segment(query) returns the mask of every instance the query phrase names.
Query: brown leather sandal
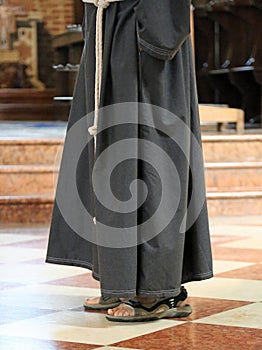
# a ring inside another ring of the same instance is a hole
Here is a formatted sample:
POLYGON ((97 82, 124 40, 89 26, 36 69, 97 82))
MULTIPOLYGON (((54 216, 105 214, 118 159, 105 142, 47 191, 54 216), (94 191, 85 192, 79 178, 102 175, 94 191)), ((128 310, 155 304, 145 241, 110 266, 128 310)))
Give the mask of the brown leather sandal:
POLYGON ((156 303, 150 304, 142 304, 141 302, 134 300, 130 300, 127 302, 123 302, 122 304, 126 305, 134 310, 134 316, 115 316, 107 315, 106 317, 109 321, 118 322, 143 322, 159 320, 163 318, 176 318, 185 317, 189 316, 192 312, 192 308, 189 304, 181 305, 183 301, 187 299, 187 291, 183 286, 179 295, 175 297, 157 299, 156 303))

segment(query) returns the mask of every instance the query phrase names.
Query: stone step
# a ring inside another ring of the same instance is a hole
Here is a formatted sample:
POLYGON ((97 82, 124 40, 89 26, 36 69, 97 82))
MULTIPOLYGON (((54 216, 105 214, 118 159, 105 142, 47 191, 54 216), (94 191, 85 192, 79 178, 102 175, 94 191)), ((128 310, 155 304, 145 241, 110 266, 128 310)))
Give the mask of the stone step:
POLYGON ((43 194, 46 193, 48 194, 54 192, 58 174, 58 168, 53 166, 37 165, 4 165, 0 167, 0 195, 6 196, 11 195, 18 195, 21 193, 39 193, 43 194))
MULTIPOLYGON (((51 165, 0 165, 0 195, 18 195, 22 192, 27 193, 33 192, 38 193, 51 193, 55 191, 55 186, 57 179, 59 167, 59 162, 57 159, 57 164, 51 165)), ((241 163, 205 163, 206 177, 206 186, 208 192, 235 191, 249 191, 262 190, 262 162, 245 162, 241 163)))
POLYGON ((52 209, 53 207, 54 195, 50 194, 43 195, 36 194, 27 195, 11 196, 0 196, 0 222, 3 223, 49 223, 51 218, 52 209))
POLYGON ((205 162, 209 163, 218 162, 237 162, 248 161, 253 162, 258 161, 262 161, 262 134, 255 134, 235 135, 202 135, 203 149, 205 162))
POLYGON ((206 182, 207 192, 228 191, 249 191, 262 190, 262 162, 229 162, 227 163, 205 163, 206 182))
MULTIPOLYGON (((27 194, 29 195, 11 196, 0 196, 0 223, 45 223, 49 224, 50 222, 54 198, 54 194, 27 194)), ((207 193, 208 208, 210 216, 231 216, 254 215, 260 215, 262 211, 262 191, 255 191, 253 192, 234 192, 212 193, 207 193)))
MULTIPOLYGON (((209 163, 222 162, 240 162, 244 161, 251 162, 262 161, 262 134, 253 135, 202 135, 205 162, 209 163)), ((52 165, 56 156, 57 152, 62 150, 63 142, 62 138, 49 138, 44 139, 0 139, 0 164, 39 164, 52 165)))
POLYGON ((223 192, 207 193, 207 198, 209 214, 211 216, 231 216, 254 215, 261 215, 262 211, 262 191, 247 191, 245 192, 223 192))
POLYGON ((48 138, 44 139, 4 139, 0 139, 0 164, 7 165, 27 165, 31 164, 44 165, 52 165, 56 164, 56 159, 59 162, 63 146, 63 139, 58 138, 46 139, 48 138))
MULTIPOLYGON (((209 163, 232 162, 253 162, 262 161, 262 134, 230 135, 202 135, 205 162, 209 163)), ((61 153, 63 144, 63 138, 25 139, 1 139, 0 141, 0 164, 39 164, 52 165, 58 151, 61 153)))

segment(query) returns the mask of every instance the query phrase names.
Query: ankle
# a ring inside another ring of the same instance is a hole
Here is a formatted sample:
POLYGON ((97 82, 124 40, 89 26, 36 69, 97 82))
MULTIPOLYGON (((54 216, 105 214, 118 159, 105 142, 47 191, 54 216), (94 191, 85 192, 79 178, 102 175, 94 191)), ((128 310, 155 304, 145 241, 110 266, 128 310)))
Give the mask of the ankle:
POLYGON ((155 302, 159 299, 155 297, 148 297, 140 296, 136 296, 136 298, 135 299, 143 304, 150 304, 155 302))

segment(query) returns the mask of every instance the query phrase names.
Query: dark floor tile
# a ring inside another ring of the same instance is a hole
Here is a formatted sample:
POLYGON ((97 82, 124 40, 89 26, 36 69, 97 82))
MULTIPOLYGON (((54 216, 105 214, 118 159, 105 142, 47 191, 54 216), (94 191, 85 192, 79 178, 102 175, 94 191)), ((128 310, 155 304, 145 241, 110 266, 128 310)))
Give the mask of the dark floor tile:
POLYGON ((246 239, 250 236, 247 235, 247 237, 239 236, 221 235, 212 235, 211 237, 211 241, 212 245, 219 245, 225 243, 227 243, 237 241, 246 239))
POLYGON ((230 327, 204 324, 190 323, 186 323, 184 324, 153 333, 114 344, 114 346, 145 350, 174 350, 176 349, 187 350, 260 350, 262 342, 262 334, 261 330, 236 327, 230 327))
POLYGON ((245 267, 238 269, 236 269, 218 274, 217 273, 216 277, 233 278, 243 279, 252 280, 262 280, 262 264, 256 264, 254 265, 245 267))
POLYGON ((189 297, 186 302, 190 304, 191 305, 193 310, 192 314, 189 316, 190 317, 178 319, 183 321, 196 320, 201 318, 206 317, 219 313, 236 308, 244 306, 250 304, 250 302, 236 301, 232 300, 228 300, 208 298, 189 297))
POLYGON ((89 344, 74 343, 70 342, 54 341, 43 340, 27 338, 13 337, 1 337, 0 350, 21 350, 21 348, 28 350, 93 350, 98 348, 98 346, 89 344))
POLYGON ((212 254, 213 252, 213 259, 218 260, 226 260, 235 261, 248 262, 252 262, 257 263, 261 261, 261 251, 258 249, 246 249, 236 248, 224 247, 213 245, 212 254))

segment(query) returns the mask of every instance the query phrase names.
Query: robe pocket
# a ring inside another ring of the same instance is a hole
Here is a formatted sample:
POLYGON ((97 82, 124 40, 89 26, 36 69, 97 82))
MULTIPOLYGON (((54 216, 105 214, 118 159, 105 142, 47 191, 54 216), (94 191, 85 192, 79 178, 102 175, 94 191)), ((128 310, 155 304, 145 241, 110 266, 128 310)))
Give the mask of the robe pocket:
POLYGON ((137 36, 139 48, 157 59, 166 60, 172 60, 190 34, 190 0, 183 0, 179 1, 169 0, 140 0, 139 4, 134 9, 137 21, 137 36))

